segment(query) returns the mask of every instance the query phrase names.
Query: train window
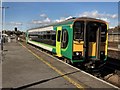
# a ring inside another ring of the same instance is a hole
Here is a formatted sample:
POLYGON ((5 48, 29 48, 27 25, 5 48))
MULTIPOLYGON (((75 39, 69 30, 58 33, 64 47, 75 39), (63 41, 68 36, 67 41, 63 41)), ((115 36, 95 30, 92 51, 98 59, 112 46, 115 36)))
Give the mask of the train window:
POLYGON ((43 35, 43 39, 46 39, 46 35, 43 35))
POLYGON ((51 30, 51 34, 56 34, 56 31, 55 30, 51 30))
POLYGON ((88 22, 87 27, 88 38, 89 42, 96 42, 96 34, 98 29, 102 30, 101 31, 101 42, 105 42, 106 40, 107 29, 107 25, 102 23, 96 22, 88 22))
POLYGON ((78 40, 82 41, 83 40, 84 30, 84 22, 82 21, 76 21, 74 24, 73 31, 74 29, 74 37, 73 35, 74 40, 78 40))
POLYGON ((46 39, 50 39, 50 35, 46 35, 46 39))
POLYGON ((42 35, 39 35, 39 39, 42 39, 42 35))
POLYGON ((39 36, 38 34, 38 38, 41 38, 40 34, 39 36))
POLYGON ((101 42, 105 42, 106 41, 107 31, 107 25, 105 24, 101 24, 101 42))
MULTIPOLYGON (((29 41, 30 40, 35 41, 46 44, 54 46, 56 45, 56 31, 54 30, 48 30, 50 31, 46 31, 32 32, 28 32, 29 41)), ((61 37, 59 35, 57 36, 61 37)), ((57 33, 59 34, 59 32, 57 33)))
POLYGON ((87 25, 87 33, 89 42, 96 42, 96 33, 98 29, 98 27, 97 23, 93 22, 89 22, 87 25))
POLYGON ((52 36, 52 40, 56 40, 56 35, 54 33, 52 36))
POLYGON ((63 42, 66 42, 67 36, 67 31, 65 30, 63 30, 62 39, 63 42))
POLYGON ((61 46, 62 48, 66 48, 68 43, 68 33, 66 29, 65 28, 62 32, 62 41, 61 46))
POLYGON ((51 32, 49 31, 45 32, 48 34, 51 32))
POLYGON ((57 41, 60 42, 61 31, 58 31, 57 41))

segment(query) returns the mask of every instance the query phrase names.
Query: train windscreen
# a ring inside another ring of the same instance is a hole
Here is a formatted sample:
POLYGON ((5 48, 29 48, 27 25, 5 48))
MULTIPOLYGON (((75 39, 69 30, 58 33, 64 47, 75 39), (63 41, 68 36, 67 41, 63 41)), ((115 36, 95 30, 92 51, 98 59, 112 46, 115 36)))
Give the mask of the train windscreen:
POLYGON ((74 24, 73 31, 74 29, 74 32, 73 39, 77 41, 80 40, 78 41, 83 41, 84 37, 83 38, 84 32, 84 22, 82 21, 76 21, 74 24))
MULTIPOLYGON (((97 22, 93 21, 95 22, 92 21, 88 21, 90 22, 87 22, 86 27, 86 33, 88 34, 88 38, 89 42, 96 42, 96 34, 98 29, 100 29, 101 33, 101 42, 105 42, 106 41, 107 29, 107 25, 105 23, 97 22)), ((83 41, 84 39, 84 29, 85 25, 84 27, 84 21, 76 21, 74 24, 73 28, 74 36, 73 34, 73 39, 76 41, 83 41)))
POLYGON ((97 22, 89 22, 88 21, 87 26, 86 30, 87 28, 86 32, 87 31, 89 35, 88 36, 89 42, 96 42, 96 37, 97 33, 96 35, 98 29, 100 29, 101 35, 101 42, 105 42, 106 41, 107 29, 107 25, 103 23, 97 22))

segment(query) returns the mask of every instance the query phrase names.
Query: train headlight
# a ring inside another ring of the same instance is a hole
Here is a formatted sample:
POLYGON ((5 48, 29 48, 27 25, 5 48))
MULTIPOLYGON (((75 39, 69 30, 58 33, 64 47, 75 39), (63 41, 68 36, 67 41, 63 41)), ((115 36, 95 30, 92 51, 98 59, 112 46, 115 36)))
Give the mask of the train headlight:
POLYGON ((76 52, 77 57, 79 54, 79 52, 76 52))
POLYGON ((101 55, 103 55, 103 52, 101 52, 101 55))
POLYGON ((82 54, 82 52, 75 52, 74 55, 79 56, 83 55, 82 54))
POLYGON ((103 55, 106 53, 103 51, 101 51, 100 54, 103 55))
POLYGON ((82 59, 82 52, 78 51, 77 52, 73 52, 73 57, 71 57, 75 60, 79 60, 82 59))
POLYGON ((105 51, 101 51, 100 54, 100 58, 101 60, 105 59, 105 51))

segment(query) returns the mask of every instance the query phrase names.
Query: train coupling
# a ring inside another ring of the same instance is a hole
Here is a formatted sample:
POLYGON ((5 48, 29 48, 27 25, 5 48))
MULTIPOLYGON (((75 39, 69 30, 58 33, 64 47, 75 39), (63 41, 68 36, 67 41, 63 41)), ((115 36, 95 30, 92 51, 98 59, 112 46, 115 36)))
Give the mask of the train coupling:
POLYGON ((86 67, 90 69, 96 68, 95 67, 95 62, 94 64, 91 60, 90 62, 85 64, 85 68, 86 67))

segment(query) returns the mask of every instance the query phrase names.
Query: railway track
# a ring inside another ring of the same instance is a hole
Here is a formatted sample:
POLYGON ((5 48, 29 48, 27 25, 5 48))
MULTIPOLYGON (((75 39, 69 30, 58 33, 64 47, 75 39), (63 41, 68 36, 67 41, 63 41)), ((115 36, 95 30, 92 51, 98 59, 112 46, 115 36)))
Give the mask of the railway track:
MULTIPOLYGON (((73 66, 75 67, 81 70, 81 69, 90 74, 91 74, 96 77, 111 83, 119 87, 120 87, 120 60, 109 57, 108 58, 108 59, 105 65, 102 67, 96 70, 89 70, 91 69, 87 70, 84 68, 78 65, 79 66, 73 66), (117 81, 116 79, 117 77, 117 81)), ((34 48, 41 51, 42 50, 42 52, 51 54, 51 53, 42 49, 37 49, 39 48, 34 47, 34 48)), ((25 44, 25 40, 21 40, 23 41, 21 42, 25 44)), ((29 45, 29 46, 33 48, 33 47, 34 46, 29 45)), ((57 58, 61 60, 63 59, 61 58, 57 58)), ((57 56, 51 55, 55 57, 57 56)))
POLYGON ((120 87, 120 60, 108 57, 108 59, 106 63, 103 67, 96 71, 90 72, 91 74, 101 79, 111 83, 119 87, 120 87))
POLYGON ((108 61, 106 62, 106 66, 111 67, 116 70, 120 70, 120 60, 109 57, 108 56, 108 61))

